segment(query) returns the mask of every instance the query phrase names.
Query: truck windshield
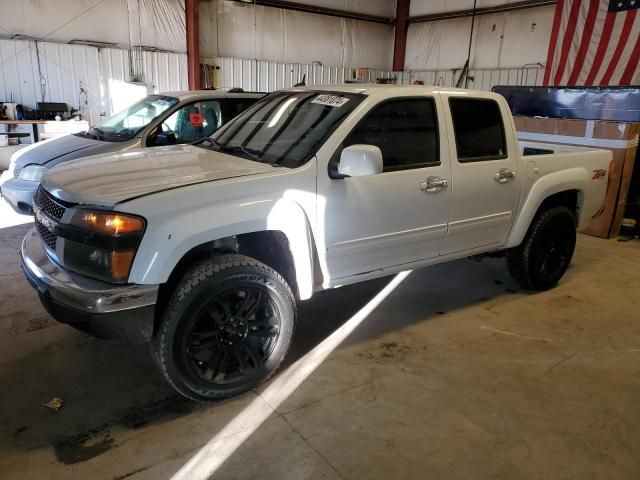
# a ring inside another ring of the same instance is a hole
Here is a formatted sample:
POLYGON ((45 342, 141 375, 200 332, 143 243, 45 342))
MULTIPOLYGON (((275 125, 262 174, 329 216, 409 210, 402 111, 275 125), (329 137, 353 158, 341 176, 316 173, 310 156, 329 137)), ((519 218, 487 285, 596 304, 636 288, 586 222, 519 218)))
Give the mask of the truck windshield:
POLYGON ((230 122, 227 126, 201 142, 199 146, 262 162, 294 168, 303 164, 311 158, 330 135, 363 99, 364 95, 342 92, 302 91, 300 92, 277 92, 266 97, 230 122))
POLYGON ((179 100, 177 98, 158 95, 150 95, 117 114, 111 117, 101 124, 80 135, 104 141, 115 142, 127 141, 131 139, 156 118, 169 108, 177 104, 179 100))

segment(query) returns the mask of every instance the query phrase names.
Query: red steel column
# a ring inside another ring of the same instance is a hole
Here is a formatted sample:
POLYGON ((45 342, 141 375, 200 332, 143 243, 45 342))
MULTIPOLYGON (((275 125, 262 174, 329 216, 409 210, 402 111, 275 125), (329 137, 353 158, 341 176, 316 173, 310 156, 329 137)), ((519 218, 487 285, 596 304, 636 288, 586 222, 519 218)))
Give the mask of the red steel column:
POLYGON ((400 71, 404 70, 406 48, 408 24, 408 21, 410 9, 410 0, 397 0, 397 5, 395 29, 394 54, 393 57, 393 71, 400 71))
POLYGON ((200 66, 199 43, 199 0, 185 0, 186 34, 187 57, 188 63, 188 83, 190 91, 200 89, 200 66))

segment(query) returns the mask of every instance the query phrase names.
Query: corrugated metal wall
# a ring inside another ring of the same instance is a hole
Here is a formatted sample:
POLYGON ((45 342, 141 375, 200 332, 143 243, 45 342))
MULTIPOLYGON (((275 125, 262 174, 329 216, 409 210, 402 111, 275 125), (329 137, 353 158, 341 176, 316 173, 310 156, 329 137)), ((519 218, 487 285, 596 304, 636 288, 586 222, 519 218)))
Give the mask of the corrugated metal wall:
MULTIPOLYGON (((217 66, 214 85, 219 88, 229 88, 238 87, 246 90, 267 92, 290 87, 301 81, 306 73, 306 85, 343 83, 354 78, 355 69, 313 64, 292 64, 223 57, 203 60, 208 64, 217 66)), ((525 67, 523 68, 488 69, 471 69, 470 75, 474 79, 468 83, 470 88, 490 91, 494 85, 542 85, 543 69, 538 67, 525 67)), ((374 82, 379 78, 389 79, 394 78, 398 84, 409 84, 415 80, 422 80, 427 85, 454 86, 461 71, 447 70, 417 70, 398 72, 379 70, 369 70, 369 81, 374 82)))
MULTIPOLYGON (((134 52, 132 56, 126 49, 100 49, 88 46, 26 41, 0 40, 0 101, 11 101, 35 108, 38 101, 63 102, 82 111, 84 118, 95 124, 114 113, 114 99, 117 93, 112 91, 112 81, 127 82, 131 77, 131 71, 142 79, 150 91, 156 92, 188 89, 186 54, 151 52, 134 52), (81 88, 85 89, 87 102, 83 102, 80 93, 81 88), (134 62, 130 66, 130 56, 134 62)), ((307 85, 341 83, 354 78, 355 69, 314 64, 298 64, 220 57, 204 61, 216 66, 214 85, 218 87, 239 87, 249 91, 272 91, 293 86, 305 76, 307 85)), ((469 71, 474 80, 469 83, 470 88, 489 90, 495 85, 541 85, 543 69, 537 67, 504 69, 477 69, 469 71)), ((397 83, 409 84, 418 78, 428 85, 454 86, 460 71, 446 70, 418 70, 399 72, 380 70, 368 70, 368 80, 372 82, 379 78, 395 79, 397 83)))
MULTIPOLYGON (((343 83, 354 78, 355 69, 315 64, 295 64, 222 57, 211 59, 204 59, 206 63, 217 66, 214 85, 219 88, 242 88, 248 91, 260 91, 267 92, 290 87, 302 80, 306 74, 306 85, 343 83)), ((374 81, 378 78, 398 78, 398 72, 379 70, 369 70, 369 81, 374 81)))
MULTIPOLYGON (((133 52, 132 59, 133 64, 132 68, 133 74, 142 78, 143 82, 149 86, 149 90, 155 93, 188 89, 187 64, 186 54, 182 54, 158 52, 133 52)), ((100 88, 103 93, 103 109, 107 115, 114 113, 114 95, 111 91, 111 86, 113 81, 127 82, 131 77, 129 51, 118 49, 100 49, 99 57, 100 61, 101 77, 100 88)))
MULTIPOLYGON (((81 110, 84 117, 94 124, 102 121, 102 115, 112 115, 112 94, 109 88, 109 80, 129 81, 130 77, 130 56, 128 50, 112 49, 100 49, 88 46, 28 41, 0 40, 0 101, 11 101, 35 108, 37 102, 65 102, 73 108, 81 110), (80 95, 81 87, 85 90, 87 98, 86 107, 80 95)), ((134 71, 139 74, 152 92, 188 89, 186 54, 154 52, 134 52, 134 71)))
MULTIPOLYGON (((470 78, 473 77, 469 82, 468 88, 490 91, 493 86, 498 85, 519 85, 540 86, 542 83, 544 69, 539 67, 526 67, 522 68, 486 69, 471 69, 469 73, 470 78)), ((460 70, 455 71, 450 70, 415 70, 405 71, 400 73, 399 83, 406 84, 410 84, 415 80, 421 80, 427 85, 438 85, 451 87, 455 86, 457 80, 460 74, 460 70)))

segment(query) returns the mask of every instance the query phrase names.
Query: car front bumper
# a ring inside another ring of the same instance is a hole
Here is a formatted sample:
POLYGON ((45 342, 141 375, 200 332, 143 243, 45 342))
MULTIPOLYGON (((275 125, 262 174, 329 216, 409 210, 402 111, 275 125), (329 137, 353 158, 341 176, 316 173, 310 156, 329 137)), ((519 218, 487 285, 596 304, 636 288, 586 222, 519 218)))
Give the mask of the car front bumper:
POLYGON ((24 238, 21 249, 21 264, 27 279, 38 292, 41 301, 46 310, 58 321, 72 326, 100 338, 125 340, 133 343, 149 341, 153 333, 155 308, 158 292, 158 285, 114 285, 87 278, 62 268, 49 258, 36 231, 32 228, 24 238))
POLYGON ((33 213, 32 206, 33 198, 38 188, 39 182, 35 182, 10 178, 3 183, 0 187, 0 194, 5 198, 15 211, 21 214, 30 215, 33 213))

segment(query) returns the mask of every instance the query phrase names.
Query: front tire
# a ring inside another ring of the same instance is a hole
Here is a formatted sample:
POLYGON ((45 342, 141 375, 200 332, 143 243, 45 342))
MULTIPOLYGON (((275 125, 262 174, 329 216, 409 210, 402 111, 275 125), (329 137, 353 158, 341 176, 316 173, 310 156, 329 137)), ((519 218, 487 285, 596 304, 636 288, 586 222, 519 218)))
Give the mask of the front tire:
POLYGON ((572 211, 563 206, 556 206, 543 211, 535 217, 522 244, 518 247, 508 250, 506 256, 508 268, 511 275, 523 288, 542 291, 550 288, 557 284, 568 268, 575 250, 576 238, 576 220, 572 211))
POLYGON ((196 401, 210 401, 231 397, 252 389, 273 375, 286 355, 293 336, 296 317, 296 306, 293 294, 287 283, 276 271, 252 258, 240 255, 232 254, 217 256, 197 264, 186 273, 174 291, 162 316, 158 330, 151 343, 152 355, 166 379, 181 394, 196 401))

